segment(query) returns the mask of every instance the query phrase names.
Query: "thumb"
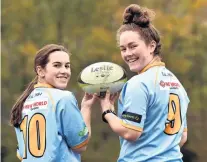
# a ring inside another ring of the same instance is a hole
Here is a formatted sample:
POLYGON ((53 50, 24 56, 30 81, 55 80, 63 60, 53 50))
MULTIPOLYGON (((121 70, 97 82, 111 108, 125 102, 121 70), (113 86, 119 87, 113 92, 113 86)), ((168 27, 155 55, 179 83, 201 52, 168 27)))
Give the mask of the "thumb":
POLYGON ((110 90, 108 88, 106 92, 105 98, 110 98, 110 90))
POLYGON ((97 93, 94 93, 92 99, 93 101, 98 99, 98 97, 97 93))

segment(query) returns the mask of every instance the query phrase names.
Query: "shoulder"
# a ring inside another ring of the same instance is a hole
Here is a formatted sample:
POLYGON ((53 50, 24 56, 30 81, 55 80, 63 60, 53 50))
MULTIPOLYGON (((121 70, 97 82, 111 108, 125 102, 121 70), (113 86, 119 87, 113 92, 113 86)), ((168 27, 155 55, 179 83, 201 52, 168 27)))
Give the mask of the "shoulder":
POLYGON ((150 95, 154 93, 155 89, 155 84, 157 76, 160 70, 160 67, 158 66, 151 68, 145 72, 134 76, 129 80, 127 81, 122 90, 124 91, 121 91, 125 94, 126 93, 134 94, 135 93, 139 93, 150 94, 150 95))
POLYGON ((148 88, 144 78, 142 76, 138 75, 136 75, 126 82, 122 89, 122 92, 121 92, 123 96, 128 95, 132 96, 138 93, 143 93, 141 92, 148 93, 148 88))
POLYGON ((57 109, 62 110, 62 109, 67 110, 79 109, 78 104, 78 103, 75 96, 72 92, 68 91, 62 91, 62 93, 60 95, 58 100, 56 101, 57 103, 56 102, 57 109))
POLYGON ((59 101, 59 102, 67 104, 72 104, 70 103, 76 104, 77 102, 75 95, 71 92, 69 91, 63 91, 63 89, 59 95, 60 95, 59 98, 60 96, 59 101))
POLYGON ((75 99, 75 97, 73 93, 71 91, 63 90, 53 88, 48 90, 49 96, 50 94, 52 98, 53 97, 56 101, 67 99, 75 99))
POLYGON ((134 84, 138 83, 142 83, 146 84, 154 81, 156 77, 157 73, 159 73, 159 69, 164 67, 154 66, 156 67, 151 68, 148 70, 144 72, 133 77, 129 80, 131 84, 136 83, 134 84))
POLYGON ((126 82, 125 87, 125 88, 130 89, 132 90, 137 88, 141 86, 143 86, 144 82, 142 77, 139 76, 141 75, 138 75, 134 76, 126 82))
POLYGON ((52 103, 58 107, 66 107, 70 106, 71 108, 71 106, 78 107, 78 103, 75 96, 72 92, 67 90, 63 90, 52 88, 48 89, 47 88, 46 92, 48 96, 48 97, 52 103))
POLYGON ((143 73, 133 76, 130 80, 128 80, 127 84, 128 84, 127 86, 132 88, 134 87, 138 87, 143 86, 148 87, 152 85, 153 84, 157 74, 156 74, 158 70, 157 67, 153 67, 155 68, 152 68, 143 73))

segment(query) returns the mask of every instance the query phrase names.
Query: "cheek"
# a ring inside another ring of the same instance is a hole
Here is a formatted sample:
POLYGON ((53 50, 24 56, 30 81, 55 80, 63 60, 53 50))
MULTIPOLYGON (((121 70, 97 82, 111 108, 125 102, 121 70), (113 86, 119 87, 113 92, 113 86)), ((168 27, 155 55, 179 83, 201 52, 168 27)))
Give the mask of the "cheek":
POLYGON ((51 79, 55 77, 56 77, 56 72, 54 70, 50 69, 50 70, 46 72, 46 78, 51 79))
POLYGON ((54 76, 55 77, 52 73, 48 73, 45 78, 47 78, 45 79, 49 81, 54 80, 54 76))
POLYGON ((70 77, 71 75, 71 69, 68 69, 67 72, 70 77))
POLYGON ((124 54, 125 53, 121 52, 121 56, 124 61, 124 54))
POLYGON ((141 49, 139 50, 142 57, 148 57, 148 51, 144 49, 141 49))
POLYGON ((68 74, 69 74, 69 76, 70 78, 72 74, 70 70, 68 74))

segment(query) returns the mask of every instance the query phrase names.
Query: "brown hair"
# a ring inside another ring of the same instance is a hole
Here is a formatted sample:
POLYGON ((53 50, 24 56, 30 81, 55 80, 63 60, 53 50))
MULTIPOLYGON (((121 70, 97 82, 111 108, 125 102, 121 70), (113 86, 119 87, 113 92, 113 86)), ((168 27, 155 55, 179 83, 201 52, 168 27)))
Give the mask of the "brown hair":
POLYGON ((123 16, 123 25, 118 29, 117 34, 117 42, 119 43, 120 34, 126 31, 134 31, 138 32, 148 46, 150 42, 154 40, 156 43, 156 47, 154 51, 154 55, 160 55, 161 45, 159 33, 158 31, 151 23, 152 20, 155 15, 155 13, 151 10, 147 8, 141 7, 140 6, 135 4, 130 4, 125 10, 123 16))
MULTIPOLYGON (((10 122, 14 127, 18 127, 21 121, 22 117, 22 113, 23 105, 25 101, 29 95, 34 89, 34 85, 38 82, 38 76, 36 76, 33 81, 31 81, 25 90, 19 98, 18 98, 16 102, 13 106, 11 111, 10 122)), ((36 68, 37 66, 41 66, 43 69, 46 66, 49 60, 49 57, 52 52, 59 51, 63 51, 67 53, 69 53, 66 48, 60 45, 53 44, 49 44, 40 49, 36 54, 34 61, 34 70, 36 73, 37 74, 36 68)))

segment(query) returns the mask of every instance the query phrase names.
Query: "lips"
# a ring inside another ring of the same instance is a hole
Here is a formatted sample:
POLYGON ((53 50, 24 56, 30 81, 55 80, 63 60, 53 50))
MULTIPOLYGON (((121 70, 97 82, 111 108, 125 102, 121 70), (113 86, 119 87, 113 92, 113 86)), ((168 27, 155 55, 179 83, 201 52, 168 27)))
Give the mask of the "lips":
POLYGON ((59 79, 69 79, 66 77, 56 77, 59 79))
POLYGON ((59 76, 56 78, 61 79, 68 79, 68 77, 66 76, 59 76))
POLYGON ((67 82, 69 79, 69 77, 63 76, 59 77, 56 78, 61 82, 67 82))
POLYGON ((139 58, 134 58, 126 59, 127 63, 131 63, 135 62, 140 58, 138 57, 139 58))

